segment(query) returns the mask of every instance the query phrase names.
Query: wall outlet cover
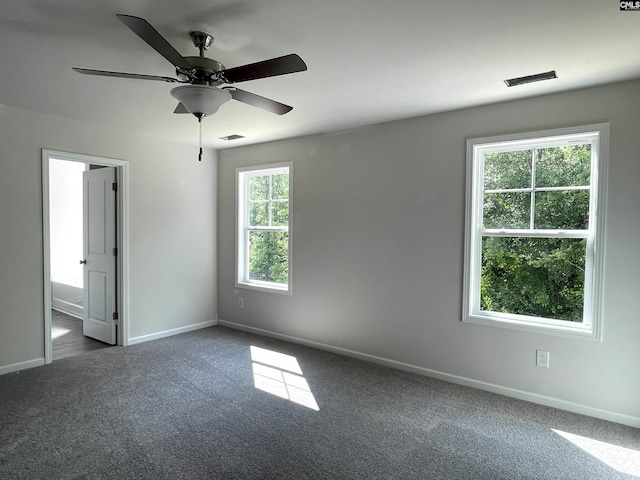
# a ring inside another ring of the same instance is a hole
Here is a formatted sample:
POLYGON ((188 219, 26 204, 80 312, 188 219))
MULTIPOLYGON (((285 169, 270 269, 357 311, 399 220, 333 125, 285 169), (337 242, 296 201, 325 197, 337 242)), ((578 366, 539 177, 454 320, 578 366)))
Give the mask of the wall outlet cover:
POLYGON ((540 367, 549 368, 549 353, 548 351, 536 350, 536 365, 540 367))

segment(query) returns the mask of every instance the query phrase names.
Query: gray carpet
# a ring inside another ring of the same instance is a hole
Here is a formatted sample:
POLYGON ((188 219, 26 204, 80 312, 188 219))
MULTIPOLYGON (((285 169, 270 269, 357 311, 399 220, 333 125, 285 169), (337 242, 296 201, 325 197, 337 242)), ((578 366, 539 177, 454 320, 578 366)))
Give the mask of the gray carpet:
POLYGON ((52 364, 0 377, 0 478, 7 479, 383 479, 631 479, 556 433, 553 429, 638 451, 640 447, 638 430, 427 378, 292 344, 218 327, 211 328, 124 348, 113 348, 62 359, 52 364), (254 387, 254 371, 261 374, 255 381, 274 388, 283 385, 275 379, 284 376, 308 402, 303 376, 320 410, 316 410, 254 387), (252 367, 251 345, 296 357, 302 373, 261 359, 252 367))

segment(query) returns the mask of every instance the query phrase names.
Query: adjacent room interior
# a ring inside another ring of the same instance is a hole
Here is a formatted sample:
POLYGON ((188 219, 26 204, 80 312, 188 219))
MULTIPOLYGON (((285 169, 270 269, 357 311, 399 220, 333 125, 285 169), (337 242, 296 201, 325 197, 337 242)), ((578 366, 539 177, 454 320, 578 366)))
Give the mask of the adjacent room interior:
POLYGON ((640 109, 639 15, 633 2, 490 2, 374 1, 313 2, 309 0, 154 2, 154 6, 105 2, 4 0, 0 8, 0 211, 0 477, 6 478, 98 477, 179 478, 640 478, 640 337, 637 239, 640 234, 640 157, 637 143, 640 109), (114 228, 95 235, 114 278, 94 268, 94 248, 83 245, 87 223, 83 176, 91 164, 114 169, 101 192, 113 199, 114 228), (92 308, 86 308, 87 274, 92 278, 92 308), (78 344, 65 341, 89 323, 78 344))

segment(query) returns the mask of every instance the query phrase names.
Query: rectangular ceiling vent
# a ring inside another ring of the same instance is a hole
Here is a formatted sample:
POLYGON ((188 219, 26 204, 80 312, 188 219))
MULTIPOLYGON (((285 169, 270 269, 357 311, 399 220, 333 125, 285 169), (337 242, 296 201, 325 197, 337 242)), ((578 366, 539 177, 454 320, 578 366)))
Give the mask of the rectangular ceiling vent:
POLYGON ((244 136, 236 134, 231 134, 233 135, 223 136, 225 137, 220 137, 220 139, 229 141, 238 139, 245 138, 244 136))
POLYGON ((557 78, 556 70, 552 70, 552 71, 521 77, 509 79, 505 80, 506 86, 510 87, 530 83, 540 81, 553 79, 557 78))

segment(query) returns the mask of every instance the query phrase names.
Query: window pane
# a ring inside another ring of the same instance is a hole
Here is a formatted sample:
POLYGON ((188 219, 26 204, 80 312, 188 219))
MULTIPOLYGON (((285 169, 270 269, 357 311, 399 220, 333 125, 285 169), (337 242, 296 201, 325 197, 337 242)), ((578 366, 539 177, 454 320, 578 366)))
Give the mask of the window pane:
POLYGON ((486 154, 484 158, 484 190, 502 189, 527 188, 531 186, 532 159, 532 150, 525 150, 523 151, 516 151, 493 153, 486 154))
POLYGON ((253 227, 258 226, 269 226, 268 205, 270 205, 266 202, 257 202, 249 204, 249 225, 253 227))
POLYGON ((480 291, 481 310, 550 318, 554 319, 581 322, 583 317, 586 239, 531 238, 517 237, 483 237, 482 242, 482 267, 480 291))
POLYGON ((584 230, 588 229, 589 205, 589 190, 566 190, 560 191, 536 192, 535 217, 535 229, 573 229, 584 230))
POLYGON ((288 232, 272 232, 260 231, 260 232, 249 232, 249 279, 254 280, 279 283, 284 284, 288 284, 288 232))
POLYGON ((483 225, 485 229, 508 228, 529 228, 530 224, 531 194, 527 192, 515 192, 513 193, 487 193, 484 195, 483 218, 483 225))
POLYGON ((584 144, 582 145, 574 145, 559 147, 543 148, 538 151, 538 158, 536 162, 536 187, 581 186, 590 186, 591 153, 591 144, 584 144))
POLYGON ((257 176, 255 175, 249 177, 249 201, 264 200, 269 200, 269 175, 261 175, 257 176))
POLYGON ((289 202, 283 201, 278 202, 274 202, 271 204, 272 212, 272 226, 288 226, 289 214, 289 202))
POLYGON ((289 174, 277 174, 272 176, 272 199, 289 199, 289 174))

